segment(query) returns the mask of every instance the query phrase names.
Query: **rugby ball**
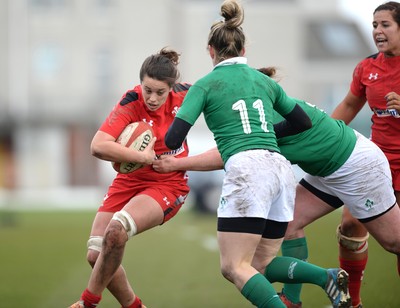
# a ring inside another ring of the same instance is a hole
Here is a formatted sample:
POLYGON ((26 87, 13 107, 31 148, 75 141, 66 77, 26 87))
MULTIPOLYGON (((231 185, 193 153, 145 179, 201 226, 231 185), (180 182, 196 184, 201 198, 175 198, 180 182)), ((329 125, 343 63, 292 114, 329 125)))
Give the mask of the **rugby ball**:
MULTIPOLYGON (((154 135, 152 127, 146 122, 141 121, 129 124, 122 132, 115 142, 119 143, 122 146, 140 151, 143 151, 151 141, 154 135)), ((134 171, 144 166, 134 162, 112 162, 113 169, 118 172, 126 174, 134 171)))

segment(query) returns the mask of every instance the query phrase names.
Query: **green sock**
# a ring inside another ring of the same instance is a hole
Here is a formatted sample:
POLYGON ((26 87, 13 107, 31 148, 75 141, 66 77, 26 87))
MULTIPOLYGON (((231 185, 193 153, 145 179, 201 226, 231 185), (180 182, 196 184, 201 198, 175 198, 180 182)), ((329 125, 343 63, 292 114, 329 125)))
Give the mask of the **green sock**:
POLYGON ((252 304, 259 308, 286 308, 286 305, 281 301, 272 285, 263 275, 258 273, 251 277, 246 283, 243 287, 241 291, 242 295, 248 299, 252 304))
MULTIPOLYGON (((306 238, 299 238, 297 239, 289 240, 285 240, 282 245, 281 249, 282 253, 282 256, 293 257, 307 262, 308 256, 308 250, 306 238)), ((283 288, 284 290, 282 291, 291 302, 295 303, 299 303, 301 295, 302 284, 290 284, 286 283, 283 288)))
POLYGON ((327 270, 318 266, 314 265, 292 257, 275 257, 267 267, 265 272, 265 276, 271 283, 276 282, 285 283, 284 292, 288 299, 294 303, 300 303, 300 293, 289 294, 286 290, 286 284, 310 283, 319 286, 324 289, 327 281, 327 270))

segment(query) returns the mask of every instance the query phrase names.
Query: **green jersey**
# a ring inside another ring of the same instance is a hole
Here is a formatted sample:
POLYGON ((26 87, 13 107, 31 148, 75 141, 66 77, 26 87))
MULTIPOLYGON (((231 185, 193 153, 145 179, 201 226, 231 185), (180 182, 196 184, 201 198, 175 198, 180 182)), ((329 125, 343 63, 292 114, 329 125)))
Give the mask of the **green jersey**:
POLYGON ((193 125, 203 111, 206 124, 213 134, 216 144, 224 162, 231 156, 242 151, 254 149, 265 149, 280 152, 273 127, 273 110, 284 116, 292 111, 296 104, 294 99, 290 98, 277 83, 267 76, 250 67, 244 63, 245 58, 233 58, 218 65, 208 74, 196 82, 189 90, 176 116, 181 119, 193 125))
MULTIPOLYGON (((297 104, 305 111, 312 121, 312 127, 309 129, 299 134, 280 138, 278 142, 282 155, 286 157, 291 163, 296 164, 304 171, 315 176, 326 176, 331 174, 341 167, 347 160, 351 154, 356 144, 356 136, 352 128, 348 127, 343 121, 333 119, 322 110, 304 101, 296 100, 297 104)), ((284 119, 278 114, 274 112, 274 124, 284 119)))

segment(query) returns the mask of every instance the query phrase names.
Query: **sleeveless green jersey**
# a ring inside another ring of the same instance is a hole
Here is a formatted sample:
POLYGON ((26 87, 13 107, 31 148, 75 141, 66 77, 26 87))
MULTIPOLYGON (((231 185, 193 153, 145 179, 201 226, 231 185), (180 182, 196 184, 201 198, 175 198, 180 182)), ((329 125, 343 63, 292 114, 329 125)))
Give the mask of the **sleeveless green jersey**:
MULTIPOLYGON (((309 129, 299 134, 280 138, 278 142, 282 155, 286 157, 291 163, 296 164, 304 171, 315 176, 326 176, 331 174, 341 167, 347 160, 351 154, 356 144, 356 136, 353 130, 342 121, 333 119, 322 110, 304 101, 296 100, 297 104, 305 111, 312 121, 312 127, 309 129)), ((274 112, 274 124, 284 119, 278 114, 274 112)))
POLYGON ((206 124, 213 134, 216 144, 224 162, 231 156, 239 152, 252 149, 265 149, 280 152, 273 127, 273 112, 274 108, 279 114, 285 115, 292 111, 296 103, 292 98, 288 97, 281 87, 272 79, 243 63, 243 58, 234 58, 235 63, 227 62, 218 65, 208 74, 196 82, 189 90, 176 116, 181 119, 193 125, 203 111, 206 124))

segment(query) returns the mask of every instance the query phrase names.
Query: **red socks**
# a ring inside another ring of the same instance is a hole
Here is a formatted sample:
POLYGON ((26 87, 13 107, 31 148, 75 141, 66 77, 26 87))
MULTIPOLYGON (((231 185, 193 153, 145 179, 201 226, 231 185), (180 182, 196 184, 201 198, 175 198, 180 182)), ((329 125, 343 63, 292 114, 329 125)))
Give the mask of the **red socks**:
MULTIPOLYGON (((101 299, 101 295, 97 295, 93 294, 87 289, 85 289, 81 296, 81 300, 83 300, 84 304, 85 307, 90 308, 96 308, 99 303, 101 299)), ((142 303, 141 299, 137 296, 136 296, 134 301, 130 306, 125 308, 143 308, 146 307, 142 305, 142 303)))
POLYGON ((101 295, 97 295, 93 294, 87 289, 85 289, 81 296, 81 300, 85 301, 84 302, 84 306, 90 308, 96 308, 101 299, 101 295))
POLYGON ((352 301, 352 306, 356 307, 361 303, 360 293, 361 285, 365 268, 367 263, 368 257, 362 260, 347 260, 339 258, 340 263, 340 267, 346 271, 349 275, 349 291, 352 301))
POLYGON ((136 296, 134 302, 129 306, 125 308, 140 308, 145 307, 142 304, 142 302, 138 296, 136 296))

